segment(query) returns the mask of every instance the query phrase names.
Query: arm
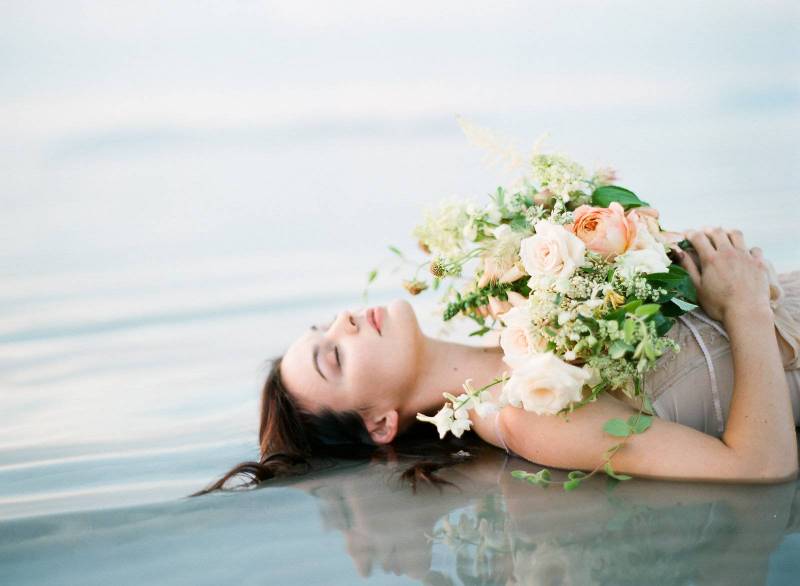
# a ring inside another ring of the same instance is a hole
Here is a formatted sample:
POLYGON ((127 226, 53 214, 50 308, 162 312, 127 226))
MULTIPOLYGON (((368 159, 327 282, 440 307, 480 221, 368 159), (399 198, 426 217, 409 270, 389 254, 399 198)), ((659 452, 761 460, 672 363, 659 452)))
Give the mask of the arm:
MULTIPOLYGON (((725 481, 774 482, 795 478, 797 474, 797 442, 788 391, 774 334, 766 280, 759 249, 749 253, 740 234, 716 229, 709 234, 695 233, 689 237, 700 255, 702 273, 687 256, 682 261, 695 282, 702 305, 711 316, 723 321, 731 338, 735 383, 729 418, 723 438, 718 439, 682 425, 655 419, 649 431, 631 438, 614 458, 614 469, 639 476, 678 479, 725 481)), ((505 408, 500 416, 501 429, 511 450, 541 465, 565 468, 592 469, 603 462, 603 452, 618 441, 602 432, 603 422, 614 417, 625 418, 635 411, 607 395, 596 402, 578 409, 565 420, 560 417, 540 416, 514 408, 505 408)))

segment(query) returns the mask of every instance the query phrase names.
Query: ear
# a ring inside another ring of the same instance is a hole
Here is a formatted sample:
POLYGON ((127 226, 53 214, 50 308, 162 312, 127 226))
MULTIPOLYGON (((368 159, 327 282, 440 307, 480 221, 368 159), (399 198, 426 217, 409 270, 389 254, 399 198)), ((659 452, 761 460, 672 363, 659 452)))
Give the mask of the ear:
POLYGON ((367 430, 373 442, 380 445, 389 444, 396 436, 398 429, 398 412, 395 410, 390 410, 377 415, 372 415, 365 417, 365 422, 367 430))

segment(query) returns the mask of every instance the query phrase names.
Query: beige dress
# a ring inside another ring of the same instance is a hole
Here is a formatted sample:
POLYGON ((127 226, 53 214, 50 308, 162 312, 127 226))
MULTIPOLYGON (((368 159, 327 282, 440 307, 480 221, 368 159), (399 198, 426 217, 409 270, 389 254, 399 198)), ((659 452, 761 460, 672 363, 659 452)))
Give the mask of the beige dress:
MULTIPOLYGON (((663 419, 680 423, 717 437, 721 436, 728 416, 734 385, 732 354, 727 334, 719 322, 712 320, 701 310, 697 309, 679 318, 668 335, 677 341, 681 348, 679 353, 671 352, 659 359, 656 368, 646 377, 645 390, 651 399, 655 413, 663 419)), ((796 426, 800 424, 800 271, 778 275, 771 271, 772 304, 776 330, 792 349, 792 355, 784 365, 796 426)))

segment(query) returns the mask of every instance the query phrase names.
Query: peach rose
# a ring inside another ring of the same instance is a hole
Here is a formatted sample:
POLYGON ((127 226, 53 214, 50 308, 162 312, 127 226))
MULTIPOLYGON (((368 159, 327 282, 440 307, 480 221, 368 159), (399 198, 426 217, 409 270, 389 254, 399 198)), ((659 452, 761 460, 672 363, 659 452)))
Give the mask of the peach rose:
POLYGON ((574 234, 583 241, 588 249, 610 259, 627 251, 636 238, 637 232, 637 223, 625 215, 623 207, 618 202, 612 202, 608 208, 593 207, 586 205, 579 206, 574 212, 574 221, 569 227, 574 234))

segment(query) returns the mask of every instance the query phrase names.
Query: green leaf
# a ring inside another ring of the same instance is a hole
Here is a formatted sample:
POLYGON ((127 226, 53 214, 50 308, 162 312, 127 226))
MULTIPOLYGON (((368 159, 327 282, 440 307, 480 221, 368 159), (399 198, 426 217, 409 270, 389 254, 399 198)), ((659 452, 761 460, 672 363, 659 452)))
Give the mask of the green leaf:
POLYGON ((614 471, 610 462, 606 462, 604 469, 605 473, 610 477, 620 481, 629 480, 633 477, 623 474, 619 474, 614 471))
POLYGON ((491 328, 490 328, 486 326, 474 331, 469 334, 470 337, 475 336, 482 336, 491 330, 491 328))
POLYGON ((653 315, 660 310, 660 304, 646 304, 640 306, 634 311, 634 315, 641 318, 647 318, 653 315))
POLYGON ((625 343, 632 344, 635 324, 633 320, 628 319, 624 322, 623 331, 625 343))
POLYGON ((549 481, 551 478, 551 474, 549 470, 550 469, 544 469, 540 470, 537 474, 542 480, 549 481))
POLYGON ((577 319, 586 325, 592 332, 596 334, 599 330, 599 326, 597 322, 594 318, 588 317, 578 314, 577 319))
POLYGON ((378 270, 376 269, 372 269, 368 274, 368 283, 372 283, 376 278, 378 275, 378 270))
POLYGON ((617 437, 627 437, 631 431, 630 426, 624 421, 621 419, 615 418, 607 421, 603 426, 603 430, 610 435, 617 437))
POLYGON ((652 417, 644 415, 632 415, 628 420, 628 424, 633 433, 642 433, 646 431, 652 424, 652 417))
POLYGON ((528 222, 526 218, 523 214, 518 214, 513 217, 509 223, 509 226, 515 231, 523 231, 528 229, 528 222))
POLYGON ((669 301, 676 305, 684 312, 689 312, 698 307, 698 305, 688 302, 676 297, 674 297, 669 301))
POLYGON ((404 256, 400 249, 395 246, 391 245, 387 247, 390 251, 396 255, 401 258, 404 258, 404 256))
POLYGON ((668 272, 648 274, 645 278, 651 285, 665 288, 669 291, 677 294, 682 298, 691 303, 697 303, 697 293, 690 276, 682 267, 676 264, 669 265, 668 272))
POLYGON ((667 332, 671 329, 675 322, 675 320, 671 318, 667 317, 660 313, 658 313, 652 318, 652 322, 656 325, 656 332, 658 336, 665 336, 667 332))
POLYGON ((610 185, 597 188, 592 195, 592 205, 608 208, 612 202, 618 202, 624 209, 646 206, 650 205, 641 200, 631 191, 619 186, 610 185))
POLYGON ((573 480, 569 480, 564 483, 563 487, 565 491, 571 491, 579 487, 581 483, 581 479, 571 479, 573 480))
POLYGON ((517 479, 524 480, 531 474, 527 472, 522 470, 515 470, 511 472, 511 476, 517 479))
POLYGON ((503 210, 505 207, 505 191, 502 187, 498 187, 496 193, 495 199, 498 209, 503 210))
POLYGON ((611 358, 616 360, 622 358, 625 354, 627 352, 633 349, 633 347, 622 340, 616 340, 609 346, 609 354, 611 358))
POLYGON ((613 311, 608 313, 605 318, 607 320, 614 320, 621 321, 625 317, 627 313, 633 313, 641 304, 642 306, 642 301, 638 299, 634 299, 634 300, 620 307, 613 311))
POLYGON ((570 471, 567 476, 569 480, 582 479, 586 477, 587 475, 585 472, 577 470, 573 470, 575 471, 570 471))

